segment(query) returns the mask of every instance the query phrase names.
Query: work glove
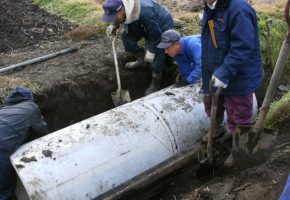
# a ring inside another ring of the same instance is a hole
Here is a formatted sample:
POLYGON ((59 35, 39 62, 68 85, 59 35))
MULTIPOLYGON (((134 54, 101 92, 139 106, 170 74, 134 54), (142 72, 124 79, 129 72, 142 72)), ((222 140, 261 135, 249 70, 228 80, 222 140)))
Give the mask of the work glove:
POLYGON ((212 78, 211 78, 213 82, 213 86, 216 87, 227 88, 225 87, 229 86, 220 80, 214 75, 212 75, 212 78))
POLYGON ((174 86, 177 87, 182 87, 190 84, 189 83, 185 78, 183 78, 181 74, 178 74, 175 80, 175 82, 174 86))
POLYGON ((148 50, 146 50, 145 57, 144 56, 144 61, 150 63, 150 64, 153 63, 155 57, 155 53, 152 53, 148 50))
POLYGON ((106 33, 108 37, 116 36, 116 32, 118 28, 115 24, 110 24, 106 29, 106 33))

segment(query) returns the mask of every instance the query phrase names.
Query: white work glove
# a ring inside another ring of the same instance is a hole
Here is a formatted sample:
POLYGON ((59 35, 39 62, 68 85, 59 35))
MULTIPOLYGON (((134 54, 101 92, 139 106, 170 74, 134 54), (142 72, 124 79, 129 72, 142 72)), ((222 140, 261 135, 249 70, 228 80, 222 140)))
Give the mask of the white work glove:
POLYGON ((217 76, 212 75, 212 78, 211 78, 213 81, 213 86, 216 87, 226 88, 228 85, 223 82, 216 77, 217 76))
POLYGON ((109 37, 116 36, 116 32, 118 28, 116 25, 112 24, 110 24, 106 29, 106 35, 109 37))
POLYGON ((155 57, 155 53, 152 53, 148 50, 146 50, 145 57, 144 56, 144 61, 149 63, 153 63, 155 57))

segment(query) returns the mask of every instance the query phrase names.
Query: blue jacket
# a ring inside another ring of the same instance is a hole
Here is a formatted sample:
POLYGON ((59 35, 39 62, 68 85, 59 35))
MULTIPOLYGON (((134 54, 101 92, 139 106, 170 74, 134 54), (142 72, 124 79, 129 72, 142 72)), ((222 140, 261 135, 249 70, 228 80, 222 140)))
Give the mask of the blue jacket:
POLYGON ((189 83, 194 83, 200 79, 201 77, 201 36, 199 35, 193 35, 191 36, 186 36, 181 38, 180 40, 182 53, 176 56, 175 59, 178 65, 180 73, 189 83))
POLYGON ((13 93, 8 97, 4 105, 0 110, 0 158, 5 159, 9 159, 9 157, 25 140, 28 136, 30 128, 41 136, 48 134, 48 130, 47 125, 42 116, 37 106, 34 102, 33 97, 31 91, 21 87, 17 87, 13 93))
POLYGON ((128 25, 128 30, 129 34, 136 34, 140 35, 141 34, 145 36, 146 42, 146 46, 150 52, 155 53, 160 50, 156 47, 159 43, 160 42, 162 33, 167 30, 173 28, 173 19, 169 11, 163 6, 158 3, 154 0, 141 0, 141 8, 139 18, 138 20, 129 24, 128 25))
POLYGON ((262 61, 260 51, 257 17, 253 8, 248 4, 246 0, 217 0, 216 8, 212 11, 207 5, 205 8, 202 23, 202 73, 204 93, 208 93, 208 84, 213 74, 222 81, 228 85, 228 87, 222 91, 224 95, 245 95, 254 92, 260 85, 262 81, 262 61), (217 43, 217 48, 214 47, 208 23, 211 18, 214 23, 214 30, 217 43))

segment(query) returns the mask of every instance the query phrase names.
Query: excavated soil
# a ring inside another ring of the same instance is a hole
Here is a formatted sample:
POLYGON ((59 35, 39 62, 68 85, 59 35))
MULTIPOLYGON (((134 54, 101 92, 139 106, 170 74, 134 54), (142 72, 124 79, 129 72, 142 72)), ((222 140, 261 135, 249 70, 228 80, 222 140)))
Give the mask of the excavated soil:
MULTIPOLYGON (((74 29, 76 26, 33 5, 31 0, 1 0, 0 5, 1 12, 0 35, 0 66, 6 66, 44 55, 70 47, 76 47, 77 51, 33 65, 29 65, 9 73, 8 76, 25 78, 39 86, 35 96, 51 132, 110 109, 114 107, 109 93, 117 89, 113 59, 110 41, 103 35, 93 33, 88 35, 89 27, 74 29)), ((289 124, 280 129, 275 149, 270 161, 260 167, 241 172, 219 166, 213 171, 202 177, 197 177, 195 168, 197 161, 194 161, 189 165, 150 187, 144 192, 128 199, 185 200, 209 200, 214 199, 218 200, 227 199, 243 200, 262 199, 266 200, 278 199, 283 189, 290 167, 290 136, 289 124)), ((125 53, 120 41, 118 41, 117 48, 121 70, 121 77, 123 88, 128 88, 133 99, 142 97, 150 82, 150 70, 146 67, 131 71, 124 70, 124 63, 132 58, 125 53)), ((182 1, 162 0, 162 2, 175 12, 199 10, 201 8, 190 1, 182 1)), ((163 80, 162 88, 172 83, 174 67, 168 64, 163 80)), ((228 144, 223 146, 222 158, 225 158, 229 148, 228 144)))
POLYGON ((14 1, 6 0, 1 0, 0 5, 0 11, 1 15, 0 22, 0 52, 12 51, 15 49, 26 46, 32 46, 40 42, 46 41, 50 41, 54 38, 61 35, 67 31, 74 28, 75 26, 62 20, 60 17, 52 15, 46 12, 40 10, 37 6, 33 5, 31 0, 12 0, 14 1))
POLYGON ((275 200, 279 198, 283 190, 289 173, 290 165, 290 139, 289 132, 290 128, 289 123, 279 130, 279 135, 277 139, 273 153, 270 160, 266 164, 250 169, 241 172, 233 169, 220 166, 206 176, 202 177, 196 177, 194 163, 182 170, 173 177, 168 177, 166 184, 162 187, 164 190, 162 194, 152 199, 165 200, 177 200, 175 199, 184 200, 256 200, 260 199, 267 200, 275 200))

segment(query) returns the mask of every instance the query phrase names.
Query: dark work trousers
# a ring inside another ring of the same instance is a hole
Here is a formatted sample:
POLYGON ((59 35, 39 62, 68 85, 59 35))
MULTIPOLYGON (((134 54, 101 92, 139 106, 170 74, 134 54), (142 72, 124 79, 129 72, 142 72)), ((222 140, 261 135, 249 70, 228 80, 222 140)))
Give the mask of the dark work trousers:
POLYGON ((14 193, 15 191, 17 178, 16 180, 16 173, 9 159, 9 156, 7 159, 7 156, 3 157, 0 154, 0 200, 10 200, 14 193))
POLYGON ((155 58, 152 64, 150 65, 152 72, 159 74, 162 73, 164 66, 165 57, 165 53, 164 49, 159 49, 155 47, 149 47, 149 44, 146 43, 146 38, 144 32, 140 31, 141 32, 135 32, 133 33, 129 31, 128 33, 125 31, 123 31, 122 35, 122 39, 125 50, 132 53, 138 54, 138 52, 140 52, 144 51, 144 48, 140 45, 137 43, 143 38, 145 38, 145 47, 151 49, 155 49, 155 58))
MULTIPOLYGON (((250 93, 250 94, 242 96, 220 96, 218 101, 217 110, 217 119, 221 117, 224 113, 224 111, 226 111, 228 119, 227 120, 227 124, 229 129, 231 133, 235 133, 235 127, 238 125, 252 126, 253 104, 253 93, 250 93)), ((205 111, 210 118, 211 108, 211 95, 207 94, 205 94, 204 99, 205 111)))

